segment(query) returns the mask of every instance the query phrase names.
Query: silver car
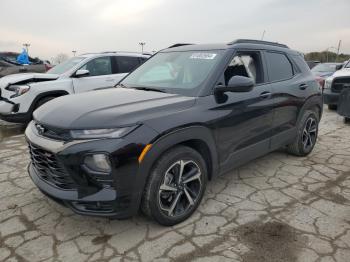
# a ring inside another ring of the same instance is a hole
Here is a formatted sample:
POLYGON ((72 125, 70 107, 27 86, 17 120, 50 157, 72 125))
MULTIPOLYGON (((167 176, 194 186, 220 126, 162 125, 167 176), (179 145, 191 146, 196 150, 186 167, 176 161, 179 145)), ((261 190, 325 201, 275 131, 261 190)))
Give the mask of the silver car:
POLYGON ((74 57, 54 67, 47 72, 42 74, 34 73, 16 74, 7 76, 0 78, 0 118, 10 122, 28 122, 31 120, 33 111, 48 101, 52 99, 60 96, 114 87, 121 79, 149 58, 149 55, 136 53, 118 52, 109 52, 107 53, 100 53, 86 54, 74 57))

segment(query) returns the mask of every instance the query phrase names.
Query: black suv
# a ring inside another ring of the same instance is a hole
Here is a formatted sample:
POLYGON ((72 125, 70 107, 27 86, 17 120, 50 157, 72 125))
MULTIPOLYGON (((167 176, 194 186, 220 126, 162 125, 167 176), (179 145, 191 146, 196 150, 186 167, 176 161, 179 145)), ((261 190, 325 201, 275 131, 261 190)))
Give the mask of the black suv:
POLYGON ((200 203, 206 187, 207 181, 244 163, 277 149, 286 147, 288 152, 298 156, 305 156, 311 152, 316 142, 319 122, 322 112, 322 93, 302 55, 281 44, 251 40, 238 40, 227 44, 213 45, 184 45, 162 50, 122 80, 116 89, 104 90, 59 98, 51 101, 34 112, 34 119, 26 129, 26 137, 30 146, 31 162, 29 169, 30 177, 43 193, 81 214, 124 218, 136 214, 139 209, 163 225, 173 225, 186 219, 194 212, 200 203))

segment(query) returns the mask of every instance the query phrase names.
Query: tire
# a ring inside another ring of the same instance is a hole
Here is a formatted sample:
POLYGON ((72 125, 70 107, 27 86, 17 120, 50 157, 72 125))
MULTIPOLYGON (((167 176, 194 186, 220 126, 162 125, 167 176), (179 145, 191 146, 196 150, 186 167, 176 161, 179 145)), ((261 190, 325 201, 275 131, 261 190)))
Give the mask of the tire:
POLYGON ((41 98, 36 104, 34 110, 32 111, 34 111, 44 104, 57 97, 48 96, 48 97, 41 98))
POLYGON ((337 105, 333 104, 329 104, 328 107, 329 110, 337 110, 337 105))
POLYGON ((299 156, 305 156, 309 154, 313 149, 315 145, 317 140, 318 132, 319 118, 318 113, 310 110, 306 110, 303 116, 298 125, 297 130, 297 135, 293 143, 287 146, 287 152, 294 155, 299 156))
POLYGON ((207 166, 202 156, 192 148, 184 146, 177 146, 164 153, 156 162, 151 172, 145 188, 141 207, 144 214, 155 220, 161 225, 170 226, 180 223, 190 217, 197 208, 201 201, 207 184, 207 166), (181 166, 183 166, 182 178, 180 184, 178 182, 181 166))

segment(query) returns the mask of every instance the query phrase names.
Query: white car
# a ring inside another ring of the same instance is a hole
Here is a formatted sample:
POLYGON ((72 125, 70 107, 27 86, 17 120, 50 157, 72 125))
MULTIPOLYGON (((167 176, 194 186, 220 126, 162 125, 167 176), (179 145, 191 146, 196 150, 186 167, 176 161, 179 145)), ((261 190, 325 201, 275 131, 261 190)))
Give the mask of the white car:
POLYGON ((135 53, 117 52, 110 52, 106 53, 102 53, 86 54, 74 57, 56 66, 44 74, 32 73, 8 75, 0 79, 0 118, 7 121, 12 122, 25 123, 31 121, 33 111, 45 103, 52 99, 60 96, 113 87, 125 76, 149 58, 149 55, 135 53))

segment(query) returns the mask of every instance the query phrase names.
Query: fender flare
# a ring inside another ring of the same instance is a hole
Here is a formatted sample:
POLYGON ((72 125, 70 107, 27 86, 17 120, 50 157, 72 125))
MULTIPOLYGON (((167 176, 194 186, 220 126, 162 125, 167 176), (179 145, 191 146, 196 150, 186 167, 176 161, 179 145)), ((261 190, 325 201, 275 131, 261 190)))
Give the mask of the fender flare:
POLYGON ((323 106, 323 102, 322 95, 314 95, 312 96, 306 100, 304 104, 300 110, 297 121, 297 123, 299 123, 304 114, 305 111, 309 109, 317 107, 319 111, 319 119, 321 119, 322 115, 323 106))
POLYGON ((217 150, 215 140, 211 131, 209 128, 202 126, 191 126, 172 131, 157 138, 154 141, 151 148, 144 159, 140 167, 148 175, 155 161, 167 150, 176 145, 186 143, 184 142, 192 140, 203 142, 207 147, 209 151, 210 155, 211 167, 209 173, 214 176, 219 170, 219 166, 217 150))

